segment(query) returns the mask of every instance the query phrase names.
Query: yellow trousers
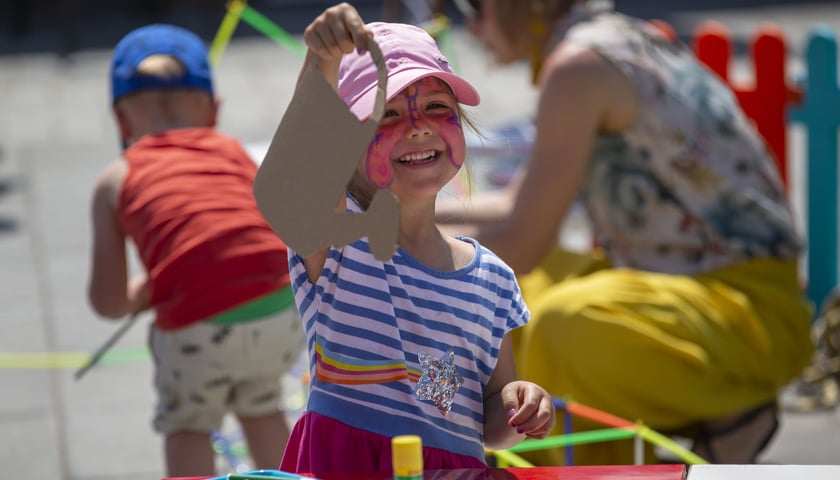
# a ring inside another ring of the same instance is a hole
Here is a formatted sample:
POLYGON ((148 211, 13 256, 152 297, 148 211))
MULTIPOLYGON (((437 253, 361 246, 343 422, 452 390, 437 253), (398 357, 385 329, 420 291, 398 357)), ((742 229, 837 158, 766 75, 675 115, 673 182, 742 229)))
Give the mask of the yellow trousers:
MULTIPOLYGON (((736 413, 775 399, 780 388, 797 376, 808 363, 812 352, 810 329, 812 310, 798 284, 797 263, 766 259, 758 260, 695 276, 678 276, 626 269, 614 269, 602 258, 557 250, 549 255, 538 269, 518 279, 533 316, 527 325, 514 331, 514 347, 519 377, 540 384, 551 393, 663 431, 677 429, 699 421, 736 413)), ((575 446, 574 461, 576 465, 631 464, 633 460, 633 440, 575 446)), ((564 459, 562 448, 525 454, 527 459, 539 465, 563 465, 564 459)), ((576 417, 575 431, 604 427, 576 417)), ((553 434, 563 433, 560 418, 553 434)), ((646 461, 655 461, 649 446, 646 461)))

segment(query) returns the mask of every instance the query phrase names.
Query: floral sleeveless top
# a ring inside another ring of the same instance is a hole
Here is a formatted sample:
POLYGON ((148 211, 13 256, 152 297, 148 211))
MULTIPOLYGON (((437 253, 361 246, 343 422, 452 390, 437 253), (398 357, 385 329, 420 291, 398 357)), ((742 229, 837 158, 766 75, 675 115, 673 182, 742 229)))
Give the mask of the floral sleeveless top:
POLYGON ((648 23, 613 12, 610 4, 590 2, 580 5, 556 30, 554 40, 582 44, 595 50, 622 71, 638 90, 643 108, 634 126, 621 134, 599 134, 589 165, 582 196, 597 240, 606 250, 614 266, 677 274, 693 274, 760 257, 794 259, 799 255, 801 244, 773 157, 747 117, 742 113, 731 90, 702 64, 686 46, 666 40, 648 23))

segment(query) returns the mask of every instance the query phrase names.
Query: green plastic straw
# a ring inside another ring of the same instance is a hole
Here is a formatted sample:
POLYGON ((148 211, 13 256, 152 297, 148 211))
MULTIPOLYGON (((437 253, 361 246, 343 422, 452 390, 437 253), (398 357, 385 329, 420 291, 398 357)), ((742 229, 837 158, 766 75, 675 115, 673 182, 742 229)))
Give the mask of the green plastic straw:
POLYGON ((635 430, 611 428, 605 429, 586 431, 548 437, 540 440, 528 439, 524 440, 508 450, 515 453, 520 453, 559 447, 625 439, 634 437, 636 434, 635 430))
MULTIPOLYGON (((34 353, 10 352, 0 352, 0 370, 7 369, 74 369, 86 364, 92 356, 86 352, 56 352, 34 353)), ((146 360, 151 356, 145 346, 139 347, 107 350, 99 363, 105 365, 113 365, 135 363, 146 360)))
POLYGON ((136 363, 147 360, 151 357, 149 350, 146 346, 139 346, 110 350, 105 353, 100 363, 104 365, 114 365, 136 363))
POLYGON ((435 39, 441 50, 447 58, 453 70, 457 73, 459 70, 456 52, 455 51, 451 33, 451 23, 448 17, 444 16, 438 16, 421 26, 435 39))
POLYGON ((447 28, 438 37, 438 42, 442 50, 448 59, 454 71, 459 73, 458 61, 451 35, 451 29, 447 28))
POLYGON ((245 5, 241 13, 241 19, 257 30, 264 34, 277 43, 282 47, 287 49, 301 58, 305 58, 306 52, 306 47, 293 36, 266 17, 249 6, 245 5))

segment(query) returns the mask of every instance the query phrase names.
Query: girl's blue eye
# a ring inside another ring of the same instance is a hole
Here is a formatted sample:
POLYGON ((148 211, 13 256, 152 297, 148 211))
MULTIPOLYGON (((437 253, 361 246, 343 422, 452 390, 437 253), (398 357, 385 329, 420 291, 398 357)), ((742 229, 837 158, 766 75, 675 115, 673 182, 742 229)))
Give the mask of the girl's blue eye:
POLYGON ((383 117, 384 118, 397 116, 398 115, 396 111, 394 110, 386 110, 383 117))

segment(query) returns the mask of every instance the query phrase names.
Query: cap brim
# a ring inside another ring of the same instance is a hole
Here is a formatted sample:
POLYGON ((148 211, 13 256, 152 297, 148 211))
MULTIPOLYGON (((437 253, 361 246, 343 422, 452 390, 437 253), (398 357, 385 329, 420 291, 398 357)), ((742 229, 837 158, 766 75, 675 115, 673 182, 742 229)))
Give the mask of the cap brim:
MULTIPOLYGON (((437 77, 449 85, 459 103, 470 106, 477 106, 480 102, 480 96, 477 90, 468 82, 456 74, 421 68, 415 68, 400 71, 389 75, 386 93, 386 101, 390 100, 404 89, 416 81, 429 77, 437 77)), ((350 111, 363 122, 372 114, 375 102, 376 84, 359 96, 355 102, 349 105, 350 111)))

